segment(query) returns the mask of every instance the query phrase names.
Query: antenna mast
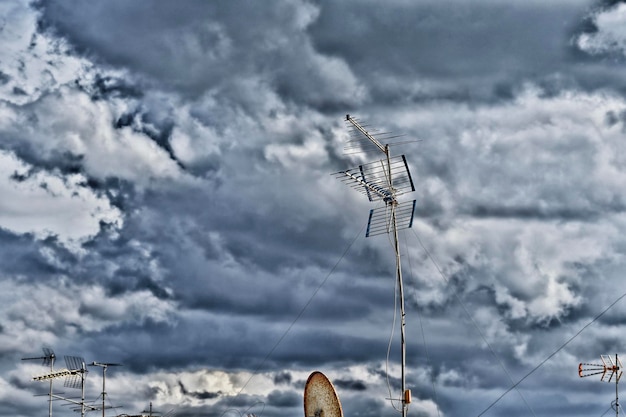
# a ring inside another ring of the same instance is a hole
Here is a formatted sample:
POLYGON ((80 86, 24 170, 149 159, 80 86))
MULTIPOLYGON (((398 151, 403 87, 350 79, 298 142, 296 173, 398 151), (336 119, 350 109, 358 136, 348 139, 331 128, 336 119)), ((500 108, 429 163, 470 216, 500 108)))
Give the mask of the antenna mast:
POLYGON ((623 367, 617 353, 615 355, 615 360, 609 355, 601 355, 602 364, 598 364, 580 363, 578 368, 579 376, 582 378, 591 376, 601 374, 601 382, 606 377, 608 372, 610 372, 607 382, 611 382, 611 380, 615 375, 615 395, 614 407, 617 417, 619 414, 618 383, 623 373, 622 369, 623 367))
POLYGON ((99 363, 94 361, 89 365, 92 366, 97 366, 102 367, 103 376, 102 389, 102 417, 105 417, 105 407, 106 409, 105 402, 106 392, 105 387, 106 375, 106 371, 109 366, 121 366, 121 364, 111 363, 99 363))
POLYGON ((85 379, 87 371, 85 365, 84 359, 80 357, 65 356, 65 361, 67 368, 54 371, 44 375, 34 377, 33 380, 42 381, 65 377, 66 379, 64 385, 65 387, 76 388, 81 388, 81 400, 80 402, 67 398, 62 397, 57 395, 51 394, 51 398, 57 398, 80 406, 81 417, 85 417, 85 407, 89 408, 91 412, 97 408, 85 405, 85 379))
MULTIPOLYGON (((51 348, 43 347, 44 356, 38 357, 34 357, 22 358, 22 360, 34 360, 41 359, 43 360, 42 365, 50 365, 50 371, 52 374, 54 365, 54 361, 56 357, 51 348)), ((52 408, 53 386, 53 381, 54 380, 50 379, 49 386, 49 417, 52 417, 52 408)))
POLYGON ((366 236, 392 232, 394 240, 397 282, 400 302, 401 332, 401 365, 402 417, 406 417, 408 405, 411 401, 410 390, 406 389, 406 362, 405 311, 401 261, 398 234, 398 229, 411 227, 415 206, 415 199, 408 204, 399 203, 396 197, 405 192, 410 192, 415 190, 404 155, 392 158, 390 154, 389 144, 384 145, 372 135, 355 119, 346 114, 346 121, 353 127, 353 133, 366 139, 384 154, 384 159, 377 162, 360 166, 356 168, 336 173, 336 177, 350 183, 352 187, 366 194, 370 201, 382 200, 385 204, 384 214, 371 209, 366 236))

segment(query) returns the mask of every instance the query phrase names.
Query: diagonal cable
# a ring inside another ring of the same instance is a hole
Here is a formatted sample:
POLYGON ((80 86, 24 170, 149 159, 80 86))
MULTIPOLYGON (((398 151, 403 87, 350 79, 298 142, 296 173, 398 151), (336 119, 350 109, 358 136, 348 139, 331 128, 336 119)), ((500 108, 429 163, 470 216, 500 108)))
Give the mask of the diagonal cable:
MULTIPOLYGON (((421 330, 423 346, 428 366, 433 370, 432 362, 429 355, 427 346, 426 342, 426 338, 424 329, 422 316, 417 308, 416 309, 417 314, 421 330)), ((431 381, 434 399, 437 410, 438 416, 441 417, 437 392, 435 384, 435 378, 434 373, 431 372, 431 381)), ((407 256, 409 264, 409 274, 412 279, 413 277, 413 270, 410 256, 408 256, 408 246, 406 234, 404 234, 405 242, 405 246, 407 250, 407 256)))
POLYGON ((318 293, 334 272, 358 238, 363 232, 366 226, 363 226, 358 233, 349 244, 335 264, 326 276, 314 291, 308 300, 295 318, 282 335, 266 355, 248 379, 232 399, 236 398, 240 395, 250 382, 258 373, 261 368, 267 361, 294 326, 296 323, 302 316, 318 293))
POLYGON ((626 292, 619 297, 611 304, 582 328, 573 336, 564 343, 555 351, 551 354, 523 377, 516 383, 514 384, 499 397, 493 402, 482 412, 476 417, 482 416, 482 415, 496 404, 496 403, 513 389, 515 388, 529 376, 533 373, 565 347, 585 330, 592 324, 596 321, 610 309, 621 300, 626 296, 626 292))
MULTIPOLYGON (((453 291, 456 298, 464 311, 473 324, 480 336, 487 346, 492 355, 496 359, 511 383, 513 384, 513 379, 501 360, 497 355, 491 345, 487 340, 480 328, 455 290, 453 291)), ((447 285, 449 281, 427 249, 417 234, 414 229, 414 233, 421 246, 447 285)), ((520 391, 516 389, 517 384, 514 384, 513 388, 515 388, 518 393, 532 414, 532 415, 536 417, 535 412, 520 391)))

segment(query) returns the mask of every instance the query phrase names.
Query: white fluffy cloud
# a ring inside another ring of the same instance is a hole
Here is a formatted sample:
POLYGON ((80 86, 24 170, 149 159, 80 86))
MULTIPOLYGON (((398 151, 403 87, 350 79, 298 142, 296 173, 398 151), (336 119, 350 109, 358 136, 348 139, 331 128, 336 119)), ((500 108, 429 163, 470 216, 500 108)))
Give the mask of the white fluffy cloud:
POLYGON ((56 89, 60 86, 72 82, 87 68, 91 66, 88 61, 68 53, 68 44, 62 39, 51 37, 37 31, 37 21, 38 15, 34 13, 27 1, 3 1, 0 5, 0 14, 2 21, 0 28, 0 42, 3 46, 0 52, 0 61, 3 65, 0 71, 0 99, 16 104, 24 104, 35 100, 45 93, 56 89))
POLYGON ((116 208, 112 206, 106 197, 101 197, 85 185, 85 177, 79 174, 65 176, 60 174, 41 171, 29 174, 32 167, 17 159, 14 154, 0 151, 0 193, 4 196, 0 201, 0 227, 18 234, 31 233, 40 238, 55 236, 63 243, 79 243, 99 233, 101 221, 120 227, 123 223, 123 214, 116 208))
POLYGON ((582 50, 591 54, 617 53, 621 55, 626 55, 626 4, 622 3, 617 3, 614 7, 598 12, 591 18, 597 28, 596 32, 580 34, 575 40, 577 46, 582 50))
POLYGON ((137 324, 149 320, 159 323, 173 323, 176 315, 176 303, 159 299, 146 290, 138 291, 115 296, 106 293, 104 289, 98 285, 84 286, 73 284, 67 280, 61 279, 54 282, 32 286, 16 280, 6 279, 0 282, 0 313, 9 319, 3 323, 3 330, 0 336, 2 350, 6 352, 17 350, 29 349, 40 344, 51 346, 58 345, 60 340, 74 336, 78 332, 99 332, 109 326, 125 323, 137 324))

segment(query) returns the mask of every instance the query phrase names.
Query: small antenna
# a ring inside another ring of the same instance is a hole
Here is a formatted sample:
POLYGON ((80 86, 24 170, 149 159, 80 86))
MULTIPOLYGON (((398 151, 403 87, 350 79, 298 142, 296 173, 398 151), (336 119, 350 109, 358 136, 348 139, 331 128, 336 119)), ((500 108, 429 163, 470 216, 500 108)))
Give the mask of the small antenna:
POLYGON ((42 365, 45 366, 49 365, 53 366, 54 361, 56 357, 54 353, 51 349, 47 347, 43 347, 42 349, 44 353, 44 356, 36 357, 30 357, 20 359, 22 360, 37 360, 42 359, 42 365))
POLYGON ((105 407, 106 409, 105 403, 106 391, 105 387, 106 375, 106 371, 109 366, 122 366, 121 364, 113 363, 99 363, 94 361, 89 365, 92 366, 97 366, 102 367, 102 402, 102 417, 105 417, 105 407))
MULTIPOLYGON (((44 356, 36 357, 22 358, 22 360, 37 360, 42 359, 42 365, 45 366, 50 365, 50 372, 53 372, 54 362, 56 357, 53 350, 47 347, 43 347, 44 356)), ((49 384, 49 395, 48 393, 49 399, 48 398, 49 405, 49 417, 52 417, 52 407, 53 385, 53 381, 54 380, 50 379, 49 384)))
POLYGON ((333 385, 327 377, 319 371, 315 371, 309 376, 305 386, 304 395, 304 417, 343 417, 343 413, 339 399, 333 385))
POLYGON ((612 406, 615 410, 617 417, 619 414, 618 384, 623 372, 623 367, 618 355, 615 353, 615 360, 609 355, 601 355, 602 364, 579 363, 578 369, 579 377, 582 378, 601 374, 600 380, 604 381, 608 374, 607 382, 610 383, 614 376, 615 378, 615 400, 612 404, 612 406))
MULTIPOLYGON (((372 130, 366 130, 367 125, 363 125, 350 115, 346 115, 346 120, 351 127, 351 142, 365 141, 384 154, 384 158, 378 161, 336 173, 335 177, 345 182, 368 197, 369 201, 381 201, 385 203, 384 207, 370 210, 366 237, 387 233, 393 233, 396 264, 396 273, 398 284, 398 293, 400 301, 401 359, 401 389, 402 417, 406 417, 408 405, 411 401, 411 395, 410 390, 406 389, 406 359, 404 298, 398 230, 412 227, 416 200, 400 204, 396 198, 405 193, 416 191, 413 183, 405 156, 391 157, 390 152, 390 143, 384 144, 370 133, 372 130)), ((387 135, 383 140, 391 138, 388 133, 382 135, 387 135)))
MULTIPOLYGON (((66 368, 51 372, 48 374, 34 377, 33 380, 49 380, 59 378, 65 378, 64 386, 71 388, 81 388, 81 402, 51 394, 51 397, 58 398, 77 405, 80 405, 81 417, 84 417, 85 413, 85 380, 87 371, 85 365, 84 359, 80 357, 66 356, 65 357, 66 368)), ((96 408, 89 406, 90 410, 95 410, 96 408)))
POLYGON ((148 413, 149 417, 153 417, 153 413, 160 414, 162 414, 158 411, 153 410, 153 405, 151 401, 149 404, 149 409, 147 410, 143 410, 142 413, 143 416, 143 413, 148 413))

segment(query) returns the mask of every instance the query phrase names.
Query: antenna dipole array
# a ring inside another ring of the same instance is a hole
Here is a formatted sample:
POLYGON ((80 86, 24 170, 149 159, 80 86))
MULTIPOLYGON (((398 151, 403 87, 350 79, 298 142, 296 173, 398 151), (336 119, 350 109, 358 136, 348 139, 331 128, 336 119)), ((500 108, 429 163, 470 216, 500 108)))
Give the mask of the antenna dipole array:
MULTIPOLYGON (((402 417, 406 417, 408 405, 411 400, 410 390, 406 390, 406 378, 405 374, 406 360, 404 295, 398 234, 398 229, 411 228, 415 209, 415 200, 407 204, 398 202, 397 197, 403 193, 415 191, 414 185, 404 155, 391 158, 389 144, 383 144, 369 131, 353 117, 346 115, 346 120, 351 128, 351 142, 366 141, 372 147, 384 154, 384 159, 333 174, 338 178, 366 195, 371 202, 382 201, 385 206, 381 209, 371 209, 369 218, 366 237, 384 233, 393 233, 396 262, 396 271, 401 315, 401 389, 402 417)), ((391 138, 387 135, 385 139, 391 138)))
POLYGON ((600 380, 603 381, 608 377, 607 381, 609 384, 614 377, 615 379, 615 400, 612 404, 618 417, 619 413, 618 384, 623 372, 623 367, 618 355, 616 353, 613 361, 613 356, 607 355, 601 355, 602 364, 582 363, 579 364, 578 369, 579 377, 583 378, 595 375, 601 375, 600 380))
POLYGON ((84 417, 86 407, 93 411, 97 408, 85 405, 85 379, 87 371, 85 365, 84 359, 80 357, 69 356, 65 356, 66 368, 51 372, 44 375, 33 377, 33 380, 41 381, 46 380, 51 380, 66 377, 64 386, 71 388, 81 388, 81 402, 51 394, 51 398, 58 398, 80 406, 81 417, 84 417))

